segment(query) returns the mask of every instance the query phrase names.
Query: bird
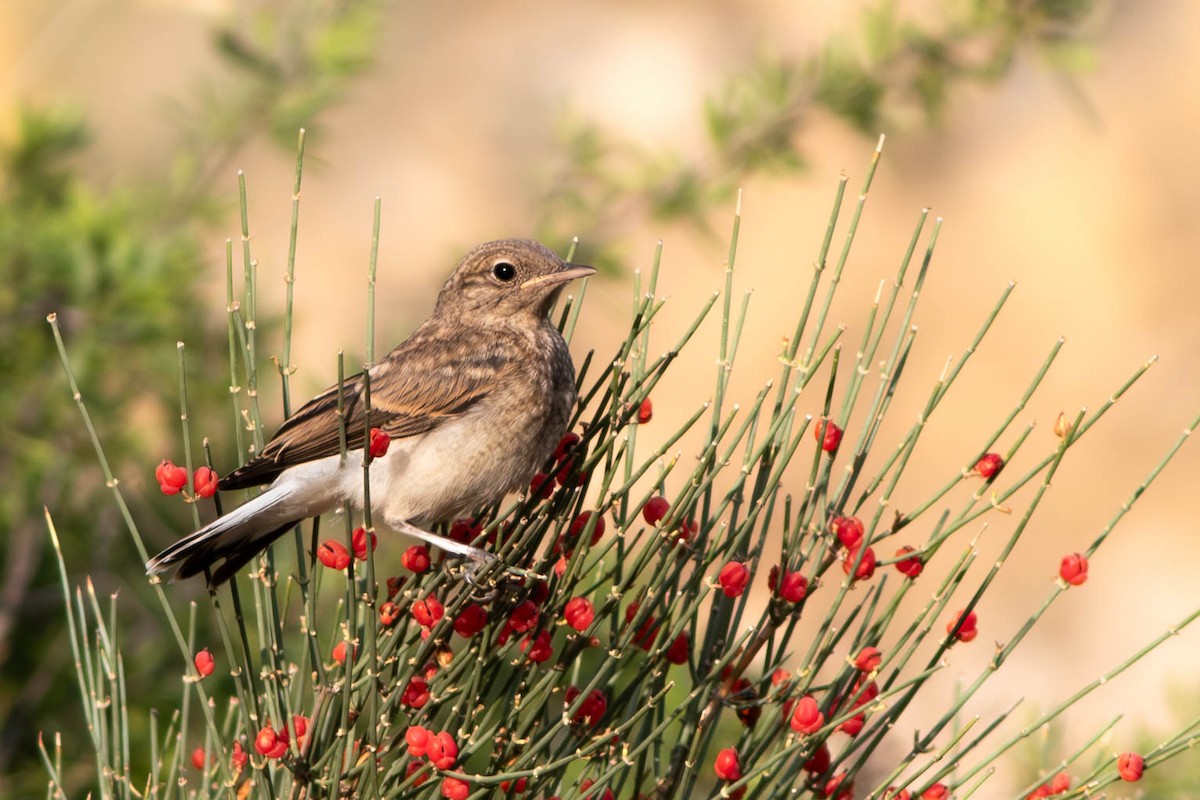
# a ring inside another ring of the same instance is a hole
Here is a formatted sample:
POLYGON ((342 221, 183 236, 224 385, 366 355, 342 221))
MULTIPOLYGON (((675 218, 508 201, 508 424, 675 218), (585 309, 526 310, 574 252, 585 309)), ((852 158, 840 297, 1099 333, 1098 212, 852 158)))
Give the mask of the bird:
POLYGON ((372 367, 341 382, 346 442, 343 458, 338 411, 339 384, 329 387, 287 418, 259 454, 218 481, 220 490, 242 490, 266 484, 267 488, 231 512, 168 546, 146 563, 147 575, 171 572, 176 580, 204 573, 211 588, 223 584, 272 542, 301 521, 341 506, 364 507, 363 459, 368 427, 379 429, 391 439, 385 454, 369 462, 370 512, 391 527, 477 561, 491 560, 489 553, 429 532, 433 524, 453 520, 524 487, 551 455, 569 423, 577 398, 574 367, 569 348, 548 315, 568 282, 596 273, 593 267, 565 262, 543 245, 533 240, 507 239, 481 244, 463 257, 440 290, 432 314, 411 335, 372 367), (368 376, 370 411, 366 409, 368 376))

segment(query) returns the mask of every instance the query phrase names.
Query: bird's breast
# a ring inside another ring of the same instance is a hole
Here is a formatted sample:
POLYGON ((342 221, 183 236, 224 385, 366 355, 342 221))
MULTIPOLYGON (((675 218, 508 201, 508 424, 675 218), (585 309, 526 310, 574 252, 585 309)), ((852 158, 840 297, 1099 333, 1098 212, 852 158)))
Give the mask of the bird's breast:
MULTIPOLYGON (((505 380, 462 415, 445 422, 425 434, 393 441, 386 454, 371 463, 371 502, 373 511, 383 514, 385 521, 421 524, 453 520, 524 487, 552 453, 567 426, 576 398, 573 367, 564 343, 559 350, 551 340, 550 348, 509 374, 505 380)), ((361 503, 361 477, 355 499, 361 503)))

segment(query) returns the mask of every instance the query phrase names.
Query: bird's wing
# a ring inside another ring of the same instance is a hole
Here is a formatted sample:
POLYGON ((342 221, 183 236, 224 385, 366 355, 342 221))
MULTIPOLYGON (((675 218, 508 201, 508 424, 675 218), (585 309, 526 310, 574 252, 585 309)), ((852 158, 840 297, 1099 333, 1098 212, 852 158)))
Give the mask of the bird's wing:
MULTIPOLYGON (((505 355, 507 348, 497 347, 495 340, 459 336, 451 341, 414 336, 370 370, 370 428, 380 428, 392 438, 405 438, 426 432, 460 415, 482 400, 513 366, 512 359, 505 355)), ((338 385, 334 385, 306 404, 284 422, 259 456, 220 480, 220 489, 239 489, 271 482, 288 467, 341 453, 338 413, 338 385)), ((363 374, 345 379, 342 390, 347 450, 363 448, 367 430, 363 374)))

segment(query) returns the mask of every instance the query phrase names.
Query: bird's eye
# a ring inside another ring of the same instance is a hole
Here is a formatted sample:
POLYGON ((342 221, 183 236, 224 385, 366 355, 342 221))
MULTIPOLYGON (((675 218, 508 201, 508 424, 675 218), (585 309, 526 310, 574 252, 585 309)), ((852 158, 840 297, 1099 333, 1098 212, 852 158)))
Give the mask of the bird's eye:
POLYGON ((510 282, 516 275, 516 269, 514 265, 506 261, 499 261, 493 265, 492 272, 497 279, 503 282, 510 282))

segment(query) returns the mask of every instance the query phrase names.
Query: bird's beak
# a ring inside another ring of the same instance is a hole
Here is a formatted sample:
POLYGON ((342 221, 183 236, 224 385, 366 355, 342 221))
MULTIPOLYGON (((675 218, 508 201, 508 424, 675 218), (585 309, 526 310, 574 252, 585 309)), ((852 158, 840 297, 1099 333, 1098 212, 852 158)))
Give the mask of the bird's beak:
POLYGON ((598 271, 591 266, 570 264, 566 264, 563 268, 557 271, 532 278, 520 284, 520 289, 528 289, 542 286, 562 284, 578 278, 583 278, 594 274, 598 271))

